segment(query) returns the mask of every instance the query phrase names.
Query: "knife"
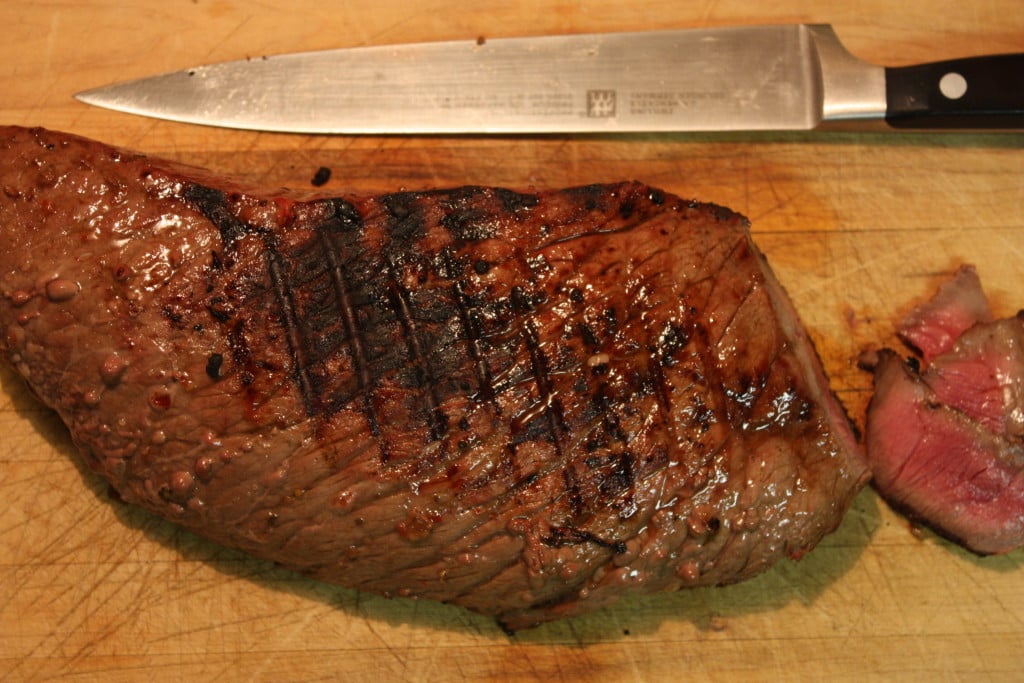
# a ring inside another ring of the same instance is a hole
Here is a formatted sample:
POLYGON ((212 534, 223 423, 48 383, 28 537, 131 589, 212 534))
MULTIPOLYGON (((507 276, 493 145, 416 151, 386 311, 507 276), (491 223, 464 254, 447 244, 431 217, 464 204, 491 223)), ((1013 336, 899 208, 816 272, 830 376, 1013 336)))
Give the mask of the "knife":
POLYGON ((796 130, 860 127, 871 124, 897 129, 1021 129, 1024 125, 1024 53, 974 57, 907 67, 885 68, 856 59, 842 44, 831 25, 770 26, 533 37, 378 46, 296 53, 212 64, 89 90, 75 95, 83 102, 124 112, 184 122, 256 130, 322 134, 583 133, 796 130))

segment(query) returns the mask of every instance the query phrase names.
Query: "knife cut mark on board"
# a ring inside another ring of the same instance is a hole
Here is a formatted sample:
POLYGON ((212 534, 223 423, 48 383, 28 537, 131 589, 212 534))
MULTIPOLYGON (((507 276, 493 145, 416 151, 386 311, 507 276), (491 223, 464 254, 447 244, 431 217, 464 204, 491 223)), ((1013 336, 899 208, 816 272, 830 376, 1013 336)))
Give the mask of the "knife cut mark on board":
MULTIPOLYGON (((250 23, 253 18, 253 15, 247 15, 239 22, 234 25, 232 29, 222 36, 216 41, 212 43, 210 48, 205 52, 202 61, 210 61, 216 59, 215 55, 226 46, 233 37, 241 33, 243 28, 250 23)), ((250 59, 253 55, 251 53, 246 55, 245 59, 250 59)))

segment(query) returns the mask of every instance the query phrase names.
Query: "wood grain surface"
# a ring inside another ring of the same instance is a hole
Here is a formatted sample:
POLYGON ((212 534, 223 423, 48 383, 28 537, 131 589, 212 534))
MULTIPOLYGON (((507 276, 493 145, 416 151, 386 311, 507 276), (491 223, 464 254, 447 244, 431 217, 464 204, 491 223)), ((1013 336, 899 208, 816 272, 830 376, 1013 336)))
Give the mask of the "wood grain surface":
MULTIPOLYGON (((427 40, 801 21, 833 23, 851 51, 870 61, 894 65, 988 52, 1024 51, 1024 16, 1019 0, 812 1, 534 0, 380 0, 275 2, 248 0, 50 1, 0 4, 0 122, 60 129, 270 184, 308 188, 318 166, 334 170, 327 190, 363 192, 475 183, 530 188, 633 178, 743 212, 817 342, 833 384, 855 421, 861 424, 871 381, 855 364, 865 346, 893 343, 892 320, 961 262, 975 262, 1000 314, 1024 307, 1024 134, 778 134, 485 137, 321 137, 239 132, 160 122, 90 108, 71 99, 74 92, 109 82, 213 61, 299 50, 427 40)), ((906 523, 868 488, 835 534, 799 563, 786 562, 747 584, 628 601, 585 618, 547 625, 509 638, 489 620, 448 606, 375 597, 316 583, 216 546, 110 498, 105 485, 78 464, 74 447, 56 418, 37 404, 13 373, 4 367, 0 382, 0 680, 212 680, 487 681, 1020 680, 1024 666, 1024 552, 980 559, 906 523)))

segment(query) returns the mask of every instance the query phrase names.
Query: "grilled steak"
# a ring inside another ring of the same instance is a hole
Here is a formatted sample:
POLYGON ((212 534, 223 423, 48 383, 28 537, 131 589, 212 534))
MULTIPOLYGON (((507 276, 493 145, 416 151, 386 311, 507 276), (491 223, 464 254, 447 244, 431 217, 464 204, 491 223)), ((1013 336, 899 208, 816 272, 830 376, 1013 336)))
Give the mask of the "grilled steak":
POLYGON ((968 265, 942 286, 932 300, 914 310, 899 326, 899 334, 920 350, 922 358, 905 362, 892 351, 882 351, 874 365, 876 389, 867 416, 867 447, 876 488, 898 508, 979 554, 1002 553, 1024 545, 1024 316, 994 321, 974 269, 968 265))
POLYGON ((745 219, 721 207, 686 201, 633 182, 528 194, 476 187, 364 197, 311 198, 256 193, 201 172, 54 132, 8 128, 0 130, 0 232, 0 316, 4 352, 42 400, 60 413, 88 462, 124 497, 217 542, 272 560, 312 577, 375 593, 438 599, 494 616, 513 629, 593 609, 626 594, 730 583, 755 575, 782 557, 799 557, 833 529, 866 479, 866 464, 796 314, 750 238, 745 219))

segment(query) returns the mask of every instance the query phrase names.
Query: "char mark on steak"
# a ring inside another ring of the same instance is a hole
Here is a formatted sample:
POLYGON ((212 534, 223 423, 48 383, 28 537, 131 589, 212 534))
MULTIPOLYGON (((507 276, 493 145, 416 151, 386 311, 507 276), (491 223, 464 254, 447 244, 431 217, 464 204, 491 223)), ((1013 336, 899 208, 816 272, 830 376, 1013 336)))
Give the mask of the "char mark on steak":
POLYGON ((476 187, 339 198, 266 194, 208 174, 59 133, 6 127, 0 131, 0 228, 7 246, 0 256, 0 343, 7 358, 66 423, 90 466, 109 480, 120 496, 216 541, 274 561, 316 578, 375 593, 443 600, 494 616, 511 629, 589 611, 625 595, 742 581, 786 557, 799 557, 836 526, 868 474, 854 437, 791 303, 751 240, 745 219, 722 207, 684 200, 635 182, 531 193, 476 187))
POLYGON ((874 361, 875 391, 867 415, 867 450, 876 488, 899 510, 979 554, 1004 553, 1024 545, 1024 320, 1020 315, 995 322, 973 266, 965 266, 940 287, 932 299, 914 309, 898 326, 899 334, 920 352, 921 358, 900 359, 894 351, 883 350, 874 361))

